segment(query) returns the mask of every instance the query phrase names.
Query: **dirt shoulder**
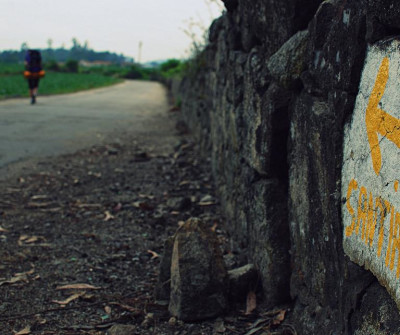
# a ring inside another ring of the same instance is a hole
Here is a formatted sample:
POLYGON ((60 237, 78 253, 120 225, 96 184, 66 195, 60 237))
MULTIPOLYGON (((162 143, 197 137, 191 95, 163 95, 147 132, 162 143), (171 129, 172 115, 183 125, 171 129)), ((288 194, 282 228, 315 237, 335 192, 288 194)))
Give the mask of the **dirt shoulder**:
POLYGON ((157 274, 158 255, 162 253, 163 244, 166 237, 173 234, 179 221, 194 215, 199 215, 210 221, 217 220, 215 208, 202 208, 196 204, 204 196, 212 192, 210 180, 194 157, 190 160, 185 160, 194 147, 186 138, 177 136, 172 126, 171 114, 170 122, 162 126, 172 133, 160 142, 160 136, 121 137, 119 142, 100 145, 68 155, 20 166, 10 179, 1 182, 0 208, 1 231, 0 274, 0 294, 1 334, 11 334, 30 325, 32 334, 58 334, 87 333, 90 328, 97 331, 117 321, 142 323, 147 313, 154 307, 166 319, 165 308, 152 304, 152 293, 157 274), (99 289, 83 289, 59 290, 60 286, 78 283, 89 284, 99 289), (187 210, 180 211, 180 202, 190 194, 191 204, 187 210))
MULTIPOLYGON (((164 119, 156 119, 147 136, 136 137, 129 134, 119 134, 119 142, 104 143, 74 153, 21 166, 0 183, 0 334, 141 334, 247 334, 260 314, 244 315, 245 305, 218 319, 192 324, 171 320, 166 307, 155 302, 153 296, 164 240, 175 232, 180 222, 192 217, 199 217, 211 226, 216 227, 226 255, 231 253, 218 203, 215 199, 208 162, 199 158, 196 147, 189 135, 179 135, 174 126, 179 113, 166 112, 164 119), (117 330, 116 325, 130 326, 130 330, 117 330), (206 206, 200 201, 206 197, 208 201, 206 206)), ((264 320, 272 320, 270 316, 264 316, 264 320)))

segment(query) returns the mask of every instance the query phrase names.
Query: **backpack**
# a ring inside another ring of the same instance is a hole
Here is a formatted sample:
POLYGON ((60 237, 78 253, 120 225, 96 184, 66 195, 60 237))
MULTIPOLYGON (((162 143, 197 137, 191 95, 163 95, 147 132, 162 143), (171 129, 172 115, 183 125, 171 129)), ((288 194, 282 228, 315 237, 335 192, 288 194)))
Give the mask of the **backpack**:
POLYGON ((41 64, 42 60, 40 52, 37 50, 29 50, 28 52, 29 56, 28 63, 28 69, 32 71, 32 70, 35 71, 41 70, 41 64))

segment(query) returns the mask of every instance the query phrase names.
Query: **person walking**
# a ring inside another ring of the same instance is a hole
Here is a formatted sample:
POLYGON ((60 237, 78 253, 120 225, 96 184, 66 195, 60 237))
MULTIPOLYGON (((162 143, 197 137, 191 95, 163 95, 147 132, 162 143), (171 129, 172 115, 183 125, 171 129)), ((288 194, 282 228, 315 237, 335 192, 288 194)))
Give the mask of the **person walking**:
POLYGON ((44 76, 44 72, 42 68, 42 61, 40 51, 31 49, 27 51, 25 59, 25 66, 26 70, 24 73, 25 78, 27 78, 28 82, 29 89, 29 93, 31 100, 31 104, 35 104, 38 91, 39 83, 39 79, 44 76))

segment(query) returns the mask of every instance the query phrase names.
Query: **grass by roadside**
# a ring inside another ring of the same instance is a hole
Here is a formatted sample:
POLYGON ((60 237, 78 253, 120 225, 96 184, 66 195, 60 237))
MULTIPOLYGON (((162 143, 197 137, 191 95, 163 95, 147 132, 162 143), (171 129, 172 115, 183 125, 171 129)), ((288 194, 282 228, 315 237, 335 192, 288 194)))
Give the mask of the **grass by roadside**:
MULTIPOLYGON (((122 81, 122 79, 106 76, 99 74, 67 73, 47 72, 45 78, 41 79, 39 89, 40 94, 44 95, 70 93, 95 88, 102 87, 118 83, 122 81)), ((14 97, 24 97, 28 96, 28 85, 22 74, 5 74, 0 76, 0 100, 2 99, 14 97)))
POLYGON ((23 65, 22 65, 18 63, 1 63, 0 61, 0 75, 6 75, 22 73, 20 72, 23 71, 23 65))

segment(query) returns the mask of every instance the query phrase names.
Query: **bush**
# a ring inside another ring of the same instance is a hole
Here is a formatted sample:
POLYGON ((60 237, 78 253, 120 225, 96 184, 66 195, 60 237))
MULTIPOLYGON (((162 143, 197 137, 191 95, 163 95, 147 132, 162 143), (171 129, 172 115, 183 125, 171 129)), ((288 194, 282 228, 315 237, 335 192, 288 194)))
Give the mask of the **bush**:
POLYGON ((74 73, 78 73, 79 69, 79 65, 78 61, 74 60, 68 60, 65 64, 65 69, 67 72, 74 73))
POLYGON ((165 79, 168 79, 174 77, 178 77, 182 75, 185 69, 187 64, 186 63, 176 59, 170 59, 160 65, 160 69, 161 77, 165 79))
POLYGON ((124 77, 128 79, 143 79, 143 74, 142 69, 140 66, 136 65, 132 65, 129 70, 127 74, 124 77))
POLYGON ((181 63, 181 61, 176 59, 170 59, 165 62, 161 64, 160 68, 161 72, 167 72, 172 69, 179 67, 181 63))
POLYGON ((49 61, 45 64, 45 68, 50 71, 52 71, 59 72, 60 70, 60 66, 55 60, 51 60, 49 61))

